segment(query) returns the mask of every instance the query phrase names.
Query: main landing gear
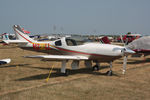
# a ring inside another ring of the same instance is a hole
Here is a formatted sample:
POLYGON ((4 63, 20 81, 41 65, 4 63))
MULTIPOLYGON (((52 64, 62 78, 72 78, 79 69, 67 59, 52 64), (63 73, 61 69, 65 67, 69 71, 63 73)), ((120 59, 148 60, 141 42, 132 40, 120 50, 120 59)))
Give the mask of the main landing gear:
MULTIPOLYGON (((61 66, 61 71, 60 75, 63 76, 68 76, 68 71, 66 70, 66 66, 67 60, 63 60, 61 66)), ((112 62, 110 62, 110 70, 106 72, 107 77, 108 76, 112 76, 113 75, 112 68, 112 62)), ((100 70, 100 65, 97 61, 96 64, 97 65, 94 65, 92 69, 94 70, 92 71, 96 71, 100 70)))
POLYGON ((100 65, 97 61, 96 63, 97 64, 93 66, 92 70, 95 71, 99 71, 100 69, 100 65))
POLYGON ((112 62, 110 62, 110 70, 106 72, 107 77, 108 76, 112 76, 113 75, 112 68, 112 62))
MULTIPOLYGON (((108 76, 112 76, 113 75, 112 68, 112 62, 110 62, 110 70, 106 72, 107 77, 108 76)), ((97 71, 100 70, 100 65, 97 61, 96 64, 97 65, 94 65, 92 69, 93 71, 97 71)))

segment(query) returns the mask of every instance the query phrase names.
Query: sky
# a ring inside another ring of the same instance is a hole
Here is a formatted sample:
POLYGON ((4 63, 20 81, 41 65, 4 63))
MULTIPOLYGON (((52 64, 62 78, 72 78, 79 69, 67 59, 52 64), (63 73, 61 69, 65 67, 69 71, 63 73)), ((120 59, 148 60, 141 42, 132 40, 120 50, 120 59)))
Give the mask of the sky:
POLYGON ((14 33, 12 27, 12 26, 16 24, 20 26, 34 34, 48 33, 69 34, 93 34, 102 35, 109 34, 114 35, 123 34, 129 32, 135 33, 139 33, 143 35, 147 35, 150 34, 150 0, 0 0, 0 33, 4 33, 5 32, 10 33, 14 33))

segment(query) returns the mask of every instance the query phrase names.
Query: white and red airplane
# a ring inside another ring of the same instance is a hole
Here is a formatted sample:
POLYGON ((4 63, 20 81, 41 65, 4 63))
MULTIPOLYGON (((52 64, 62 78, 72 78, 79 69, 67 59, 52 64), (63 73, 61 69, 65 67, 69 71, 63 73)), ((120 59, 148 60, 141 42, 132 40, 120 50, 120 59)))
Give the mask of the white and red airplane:
POLYGON ((109 62, 110 64, 110 69, 107 73, 108 75, 112 75, 112 62, 115 60, 124 56, 123 70, 123 74, 125 73, 127 60, 127 56, 130 54, 136 53, 135 52, 129 49, 122 46, 115 45, 109 44, 91 43, 87 43, 80 45, 78 45, 76 41, 70 38, 66 38, 64 37, 60 39, 54 41, 42 42, 36 41, 32 39, 26 34, 25 34, 19 26, 20 25, 14 25, 13 28, 15 32, 17 39, 18 40, 2 40, 6 43, 18 43, 20 47, 20 48, 28 50, 33 50, 35 51, 47 53, 46 55, 39 55, 31 56, 27 56, 25 57, 34 58, 38 58, 50 60, 62 61, 61 71, 62 75, 67 75, 66 68, 66 64, 68 60, 72 60, 72 64, 71 65, 72 69, 76 69, 79 67, 79 63, 82 59, 84 62, 86 67, 92 67, 92 62, 95 62, 96 64, 97 65, 93 66, 93 69, 99 70, 100 66, 99 62, 100 63, 105 62, 109 62))

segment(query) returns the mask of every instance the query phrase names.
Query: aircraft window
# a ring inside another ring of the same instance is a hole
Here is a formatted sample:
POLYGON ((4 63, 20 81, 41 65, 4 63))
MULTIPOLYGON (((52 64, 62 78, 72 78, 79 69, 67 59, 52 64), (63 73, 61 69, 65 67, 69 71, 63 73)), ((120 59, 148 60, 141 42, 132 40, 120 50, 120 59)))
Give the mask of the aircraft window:
POLYGON ((62 45, 61 40, 57 41, 55 43, 56 46, 61 46, 62 45))
POLYGON ((66 42, 68 46, 76 46, 77 44, 75 40, 71 39, 66 39, 66 42))

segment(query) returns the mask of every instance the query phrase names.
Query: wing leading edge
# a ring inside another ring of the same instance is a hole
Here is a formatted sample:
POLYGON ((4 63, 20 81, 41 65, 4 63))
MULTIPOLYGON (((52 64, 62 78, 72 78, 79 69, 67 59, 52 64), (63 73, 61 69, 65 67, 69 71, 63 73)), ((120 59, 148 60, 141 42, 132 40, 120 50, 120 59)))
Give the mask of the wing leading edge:
POLYGON ((75 56, 71 55, 73 56, 67 55, 37 55, 33 56, 24 56, 27 58, 39 58, 53 60, 88 60, 88 57, 80 56, 75 56))

